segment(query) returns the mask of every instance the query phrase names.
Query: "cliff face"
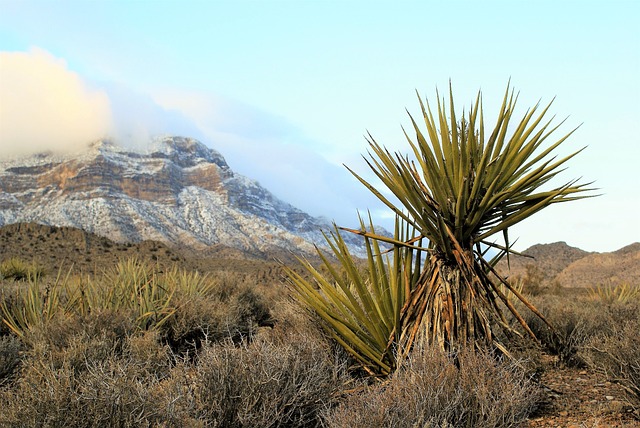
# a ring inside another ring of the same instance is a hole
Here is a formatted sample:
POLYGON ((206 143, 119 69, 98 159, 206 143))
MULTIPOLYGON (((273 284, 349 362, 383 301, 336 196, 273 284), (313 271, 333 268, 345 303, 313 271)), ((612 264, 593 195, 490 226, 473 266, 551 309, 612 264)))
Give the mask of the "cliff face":
MULTIPOLYGON (((234 173, 221 154, 192 139, 179 137, 167 137, 155 141, 145 152, 126 150, 108 141, 95 142, 85 152, 62 156, 49 154, 0 161, 0 226, 22 222, 34 222, 48 225, 76 227, 122 242, 135 242, 150 239, 201 251, 212 245, 222 244, 248 252, 265 253, 274 248, 308 253, 313 251, 313 244, 324 244, 320 229, 331 229, 328 222, 311 216, 278 199, 255 181, 234 173)), ((352 239, 354 252, 361 252, 360 239, 352 239)))

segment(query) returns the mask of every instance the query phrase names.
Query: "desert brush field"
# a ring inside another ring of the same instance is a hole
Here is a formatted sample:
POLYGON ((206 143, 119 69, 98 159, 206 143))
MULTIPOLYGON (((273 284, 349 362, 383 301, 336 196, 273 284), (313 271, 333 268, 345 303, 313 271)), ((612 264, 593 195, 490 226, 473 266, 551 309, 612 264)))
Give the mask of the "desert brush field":
POLYGON ((322 328, 318 318, 295 300, 279 262, 236 258, 201 260, 170 251, 158 243, 119 245, 80 231, 66 232, 56 228, 26 229, 21 234, 3 229, 0 293, 1 297, 0 354, 0 427, 174 426, 275 427, 394 427, 637 426, 640 406, 640 357, 639 326, 640 289, 636 286, 566 288, 551 284, 536 284, 536 275, 521 278, 521 289, 554 326, 558 334, 552 334, 535 315, 525 315, 540 343, 522 337, 512 349, 513 358, 497 358, 489 352, 461 351, 456 356, 427 345, 417 345, 401 368, 385 378, 370 377, 322 328), (57 250, 61 260, 36 256, 32 244, 53 255, 57 250))

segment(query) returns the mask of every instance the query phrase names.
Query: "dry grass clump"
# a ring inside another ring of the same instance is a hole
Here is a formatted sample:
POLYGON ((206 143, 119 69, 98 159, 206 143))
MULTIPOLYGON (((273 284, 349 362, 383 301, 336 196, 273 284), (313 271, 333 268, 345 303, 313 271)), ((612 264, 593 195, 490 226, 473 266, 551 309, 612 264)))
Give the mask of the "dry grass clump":
POLYGON ((44 325, 29 331, 22 339, 27 348, 22 354, 20 370, 14 374, 14 379, 6 388, 0 389, 0 426, 27 427, 68 426, 72 427, 109 426, 146 426, 157 419, 159 404, 153 395, 154 386, 169 374, 171 366, 170 354, 166 346, 162 346, 156 332, 137 330, 131 313, 121 312, 101 312, 75 318, 57 317, 44 325))
POLYGON ((162 419, 160 403, 153 394, 154 389, 161 379, 159 375, 151 372, 146 361, 137 360, 133 355, 118 356, 114 354, 102 359, 88 359, 96 355, 87 355, 86 363, 81 371, 67 363, 58 368, 53 363, 46 364, 46 359, 25 360, 20 376, 13 389, 0 392, 0 401, 3 411, 0 417, 0 425, 16 427, 55 427, 59 426, 80 427, 96 427, 107 426, 120 427, 149 426, 162 419))
MULTIPOLYGON (((206 426, 233 427, 321 427, 323 412, 337 404, 343 391, 350 388, 354 380, 348 373, 348 369, 353 362, 342 349, 333 342, 320 327, 316 319, 289 299, 285 294, 270 299, 275 324, 272 328, 262 329, 254 336, 245 337, 239 344, 230 339, 219 343, 206 343, 199 353, 194 365, 178 365, 171 379, 192 392, 181 404, 188 408, 190 417, 201 422, 206 426)), ((180 390, 173 385, 172 390, 180 390)))
POLYGON ((490 354, 464 350, 453 359, 434 348, 415 350, 408 361, 384 383, 367 386, 350 396, 335 409, 325 412, 326 425, 332 428, 399 427, 511 427, 523 422, 538 406, 541 401, 541 391, 516 362, 512 361, 497 362, 490 354))
POLYGON ((230 343, 213 345, 201 352, 194 374, 194 387, 196 399, 196 412, 198 419, 211 426, 238 427, 308 427, 319 426, 321 411, 336 402, 338 396, 347 381, 345 364, 335 364, 327 350, 321 344, 306 337, 300 337, 295 341, 270 340, 261 338, 237 347, 230 343))

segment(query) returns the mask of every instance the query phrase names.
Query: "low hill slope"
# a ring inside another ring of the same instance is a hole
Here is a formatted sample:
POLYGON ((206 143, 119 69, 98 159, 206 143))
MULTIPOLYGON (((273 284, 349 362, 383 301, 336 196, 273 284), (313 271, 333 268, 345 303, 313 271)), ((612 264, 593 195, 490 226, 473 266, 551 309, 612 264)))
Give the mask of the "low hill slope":
POLYGON ((171 248, 161 242, 151 241, 124 244, 115 242, 107 238, 75 228, 67 227, 46 226, 33 223, 19 223, 0 227, 0 262, 14 257, 27 262, 35 262, 44 269, 46 275, 56 275, 61 268, 64 274, 71 269, 75 273, 91 274, 100 273, 123 259, 134 258, 166 268, 176 265, 189 270, 195 269, 205 272, 229 272, 246 274, 265 279, 267 275, 276 276, 280 266, 272 259, 268 260, 254 258, 235 249, 221 246, 213 247, 205 254, 197 254, 187 249, 171 248))
POLYGON ((625 247, 617 251, 609 253, 599 253, 591 254, 574 262, 565 268, 556 278, 560 284, 569 286, 573 285, 586 286, 615 285, 623 283, 634 284, 640 284, 640 243, 636 243, 625 247))
POLYGON ((614 252, 606 253, 589 252, 567 245, 564 241, 550 244, 539 244, 531 247, 522 253, 529 257, 517 256, 510 256, 510 268, 505 260, 501 261, 498 266, 500 272, 512 278, 521 278, 531 283, 543 285, 555 284, 564 287, 590 287, 600 285, 616 285, 622 283, 636 284, 640 283, 640 243, 635 243, 614 252))

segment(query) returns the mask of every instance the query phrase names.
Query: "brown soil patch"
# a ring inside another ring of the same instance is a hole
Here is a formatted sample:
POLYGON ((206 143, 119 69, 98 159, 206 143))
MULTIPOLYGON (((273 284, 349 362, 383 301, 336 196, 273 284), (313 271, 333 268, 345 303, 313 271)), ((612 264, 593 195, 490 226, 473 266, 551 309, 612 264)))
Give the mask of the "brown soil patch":
POLYGON ((547 401, 537 414, 532 416, 525 426, 530 427, 594 428, 599 427, 640 427, 640 421, 634 417, 633 410, 624 399, 624 389, 619 385, 608 380, 605 375, 584 369, 566 367, 558 363, 557 357, 543 356, 543 365, 544 371, 541 377, 541 383, 545 390, 547 401))

